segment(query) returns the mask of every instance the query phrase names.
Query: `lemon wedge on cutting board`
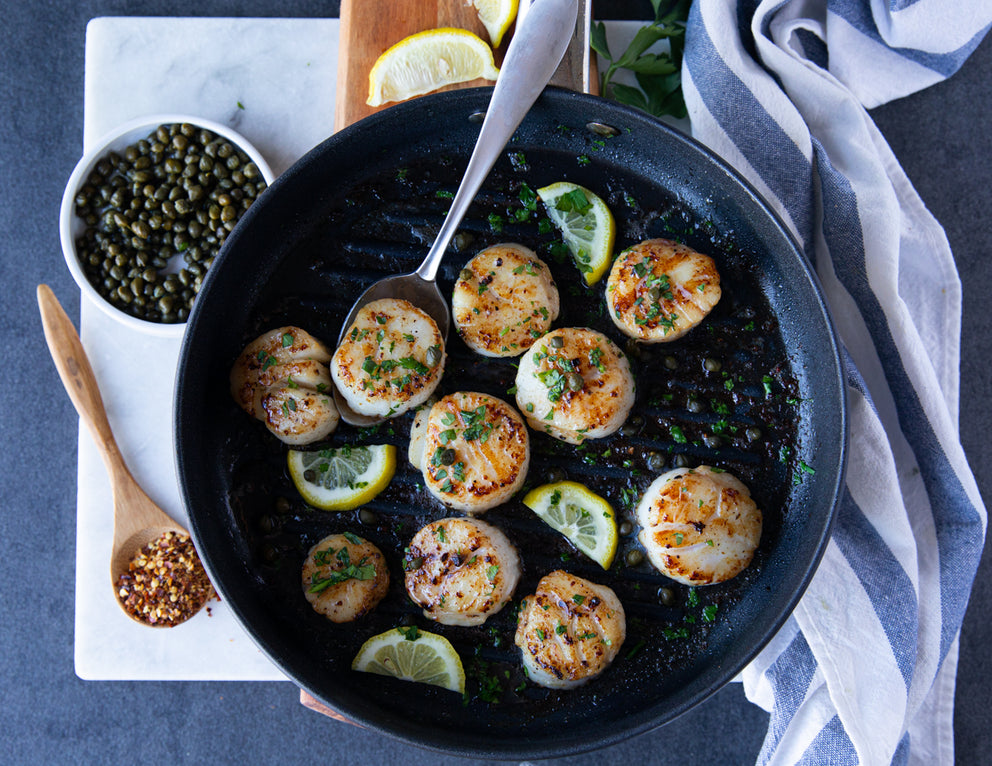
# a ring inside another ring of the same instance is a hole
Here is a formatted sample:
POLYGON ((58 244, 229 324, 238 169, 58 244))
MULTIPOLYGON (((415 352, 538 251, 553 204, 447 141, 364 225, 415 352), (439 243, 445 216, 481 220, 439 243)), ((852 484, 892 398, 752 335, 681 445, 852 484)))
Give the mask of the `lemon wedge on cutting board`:
POLYGON ((486 29, 493 48, 499 47, 504 36, 517 16, 518 10, 518 0, 472 0, 472 4, 476 9, 480 20, 486 29))
POLYGON ((490 46, 479 37, 466 30, 453 28, 441 28, 423 31, 405 38, 388 49, 377 59, 369 74, 369 95, 366 103, 370 106, 380 106, 388 102, 400 101, 436 90, 444 86, 482 78, 495 81, 499 75, 490 46))
POLYGON ((448 640, 441 636, 411 627, 390 630, 372 637, 362 646, 352 663, 353 670, 395 677, 404 680, 434 685, 464 694, 465 686, 465 676, 462 663, 457 653, 448 640))

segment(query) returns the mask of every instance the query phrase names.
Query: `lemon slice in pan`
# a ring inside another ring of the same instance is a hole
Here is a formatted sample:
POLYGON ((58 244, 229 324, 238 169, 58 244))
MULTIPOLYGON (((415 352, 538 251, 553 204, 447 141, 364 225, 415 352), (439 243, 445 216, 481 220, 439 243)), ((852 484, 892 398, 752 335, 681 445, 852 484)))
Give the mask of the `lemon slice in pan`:
POLYGON ((599 281, 611 264, 615 235, 615 223, 612 213, 602 199, 586 188, 569 182, 558 182, 538 189, 537 193, 545 206, 548 217, 559 231, 586 283, 592 285, 599 281))
POLYGON ((577 482, 563 481, 537 487, 524 497, 523 503, 553 528, 566 536, 577 548, 606 569, 610 566, 616 553, 618 538, 617 526, 613 509, 607 501, 577 482))
POLYGON ((351 510, 370 501, 387 486, 395 473, 396 463, 396 449, 393 445, 353 446, 311 451, 290 450, 287 459, 290 475, 297 489, 307 503, 323 510, 351 510))
POLYGON ((395 677, 404 680, 435 685, 464 694, 465 676, 460 658, 448 640, 441 636, 411 626, 390 630, 372 637, 362 646, 352 663, 353 670, 395 677))

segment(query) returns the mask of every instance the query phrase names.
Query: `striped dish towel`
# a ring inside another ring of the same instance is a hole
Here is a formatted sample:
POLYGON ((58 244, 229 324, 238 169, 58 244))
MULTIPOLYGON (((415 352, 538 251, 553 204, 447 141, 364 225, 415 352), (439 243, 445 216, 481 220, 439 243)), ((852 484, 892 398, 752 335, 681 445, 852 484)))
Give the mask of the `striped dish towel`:
POLYGON ((695 0, 690 14, 683 70, 683 84, 694 136, 723 156, 748 178, 786 221, 818 273, 846 352, 852 442, 846 486, 831 542, 807 593, 782 631, 742 674, 746 696, 772 714, 759 764, 952 764, 953 756, 952 711, 958 635, 984 540, 987 516, 957 436, 961 286, 944 232, 922 203, 866 110, 949 77, 981 40, 992 21, 992 2, 979 0, 695 0))

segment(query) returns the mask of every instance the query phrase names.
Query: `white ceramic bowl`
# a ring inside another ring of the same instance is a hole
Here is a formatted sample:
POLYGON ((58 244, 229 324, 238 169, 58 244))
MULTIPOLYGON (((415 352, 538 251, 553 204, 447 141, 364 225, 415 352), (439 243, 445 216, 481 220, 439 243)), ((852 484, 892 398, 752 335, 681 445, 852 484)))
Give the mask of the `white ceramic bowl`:
POLYGON ((104 136, 80 159, 69 178, 62 199, 60 213, 60 237, 63 254, 70 272, 84 294, 106 313, 126 325, 155 335, 180 337, 185 329, 185 323, 162 323, 138 318, 116 307, 102 296, 89 281, 76 251, 75 241, 86 229, 85 223, 75 212, 75 197, 90 175, 99 160, 112 151, 121 151, 152 133, 161 125, 188 123, 207 130, 229 141, 245 152, 259 169, 267 185, 273 182, 274 174, 262 156, 243 136, 226 126, 206 119, 180 114, 158 114, 132 120, 119 126, 104 136))

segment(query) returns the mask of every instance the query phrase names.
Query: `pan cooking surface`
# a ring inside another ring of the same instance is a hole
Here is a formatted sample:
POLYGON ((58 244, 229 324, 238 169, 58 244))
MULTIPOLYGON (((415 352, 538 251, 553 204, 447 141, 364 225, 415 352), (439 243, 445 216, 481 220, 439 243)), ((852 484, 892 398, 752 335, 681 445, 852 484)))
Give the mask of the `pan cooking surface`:
MULTIPOLYGON (((286 447, 237 408, 227 393, 227 370, 245 344, 269 328, 297 324, 332 346, 354 298, 377 278, 415 269, 433 240, 467 161, 477 129, 466 117, 487 102, 483 95, 451 94, 424 103, 455 106, 420 118, 438 123, 400 141, 388 128, 366 127, 363 150, 365 161, 348 168, 352 153, 316 150, 285 178, 237 232, 205 285, 183 349, 177 399, 177 444, 181 479, 196 540, 217 587, 259 644, 302 686, 349 717, 413 741, 456 752, 536 757, 588 749, 667 721, 730 679, 787 615, 826 539, 840 462, 844 409, 818 366, 830 370, 830 327, 795 329, 823 307, 781 305, 792 271, 806 275, 798 261, 781 266, 749 216, 721 203, 725 191, 698 173, 713 170, 689 144, 614 108, 619 134, 609 139, 587 131, 585 122, 602 119, 603 101, 579 97, 582 109, 556 110, 560 92, 543 97, 487 180, 446 257, 437 281, 446 296, 464 262, 487 245, 511 240, 531 247, 550 267, 560 290, 562 311, 554 326, 587 326, 604 332, 628 352, 637 383, 636 405, 621 433, 575 447, 531 431, 532 460, 525 491, 483 517, 505 531, 522 556, 522 578, 512 603, 479 628, 448 627, 426 620, 404 594, 403 549, 420 526, 453 513, 427 494, 420 473, 405 460, 411 414, 365 430, 342 424, 327 444, 397 444, 399 470, 388 489, 359 512, 323 512, 309 508, 298 496, 285 468, 286 447), (721 275, 722 299, 700 326, 674 343, 645 346, 626 341, 605 314, 604 281, 588 288, 530 200, 533 189, 560 179, 585 185, 604 198, 617 219, 617 251, 649 237, 674 238, 714 257, 721 275), (632 511, 643 490, 659 474, 675 466, 704 464, 729 470, 748 485, 764 516, 762 540, 751 567, 727 583, 694 589, 672 582, 641 560, 632 511), (627 639, 611 669, 576 691, 551 691, 526 681, 513 640, 517 606, 543 575, 559 567, 615 589, 627 612, 627 639), (390 593, 373 613, 352 624, 334 625, 311 610, 302 593, 300 570, 308 548, 328 534, 347 530, 366 538, 383 550, 390 568, 390 593), (449 638, 463 659, 468 679, 465 699, 444 690, 351 671, 349 664, 366 638, 400 624, 413 624, 449 638), (566 478, 581 482, 610 501, 622 522, 631 521, 610 571, 603 571, 519 502, 527 488, 566 478), (667 176, 652 164, 643 144, 665 140, 692 159, 667 176), (819 404, 835 410, 817 419, 819 404)), ((440 395, 460 390, 484 391, 511 403, 516 360, 475 356, 452 331, 440 395)))

